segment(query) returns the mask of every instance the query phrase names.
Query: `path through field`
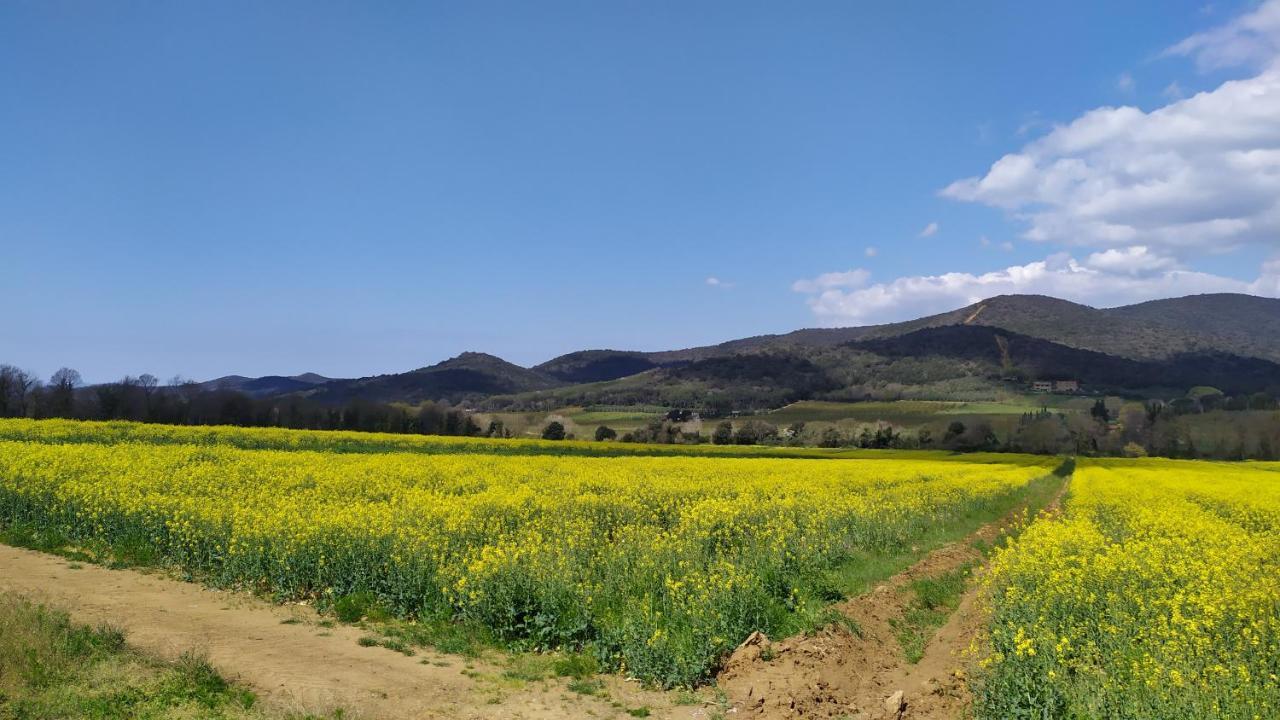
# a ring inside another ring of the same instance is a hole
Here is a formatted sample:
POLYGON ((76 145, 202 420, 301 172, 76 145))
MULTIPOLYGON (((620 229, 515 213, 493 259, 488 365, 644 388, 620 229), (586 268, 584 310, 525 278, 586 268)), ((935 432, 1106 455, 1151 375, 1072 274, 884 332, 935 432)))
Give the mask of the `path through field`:
MULTIPOLYGON (((626 718, 625 708, 661 701, 664 694, 644 692, 637 685, 612 678, 607 690, 622 708, 598 698, 568 692, 559 680, 518 684, 502 677, 503 668, 476 661, 468 671, 467 659, 420 650, 412 658, 384 648, 360 646, 356 641, 365 634, 358 627, 338 625, 330 628, 317 625, 321 619, 310 607, 271 604, 240 593, 222 592, 152 574, 70 562, 58 556, 0 545, 0 591, 11 591, 68 611, 76 622, 95 625, 106 621, 125 630, 128 643, 144 651, 171 659, 190 649, 207 653, 210 662, 227 677, 246 684, 271 703, 292 711, 325 712, 342 709, 346 718, 412 720, 529 719, 579 717, 626 718)), ((678 708, 671 717, 693 717, 695 708, 678 708)))
MULTIPOLYGON (((982 617, 976 605, 977 589, 972 581, 953 612, 925 645, 923 656, 916 664, 907 662, 892 623, 901 621, 915 597, 910 585, 918 579, 937 578, 971 565, 978 576, 985 568, 985 560, 977 546, 990 545, 1021 516, 1020 512, 983 527, 961 541, 944 546, 867 593, 836 606, 857 625, 860 635, 835 625, 811 636, 802 635, 775 642, 756 634, 730 657, 717 682, 738 712, 748 717, 775 718, 818 718, 944 720, 966 717, 969 698, 965 676, 969 662, 963 655, 981 627, 982 617)), ((1055 514, 1066 488, 1066 481, 1043 512, 1055 514)))

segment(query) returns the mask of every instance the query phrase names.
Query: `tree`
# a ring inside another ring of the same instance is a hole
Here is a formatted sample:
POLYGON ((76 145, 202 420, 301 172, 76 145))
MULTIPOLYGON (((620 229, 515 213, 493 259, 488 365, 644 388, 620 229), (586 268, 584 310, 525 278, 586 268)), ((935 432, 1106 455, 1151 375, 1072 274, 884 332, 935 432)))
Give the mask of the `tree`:
POLYGON ((557 441, 565 439, 565 429, 562 423, 556 421, 552 421, 545 426, 541 434, 542 439, 547 440, 552 440, 557 441))
POLYGON ((1111 417, 1110 412, 1106 406, 1104 398, 1098 398, 1095 402, 1090 412, 1093 418, 1099 422, 1104 424, 1109 422, 1111 417))
POLYGON ((75 389, 83 383, 80 374, 74 369, 63 367, 54 373, 50 381, 49 398, 47 411, 49 415, 57 417, 69 417, 73 416, 75 389))
POLYGON ((760 444, 777 437, 777 430, 775 426, 762 421, 751 419, 741 425, 734 434, 734 442, 739 445, 753 445, 760 444))
POLYGON ((143 394, 145 419, 151 421, 154 411, 153 399, 157 388, 159 384, 158 378, 148 373, 144 373, 137 378, 137 385, 143 394))
POLYGON ((844 438, 838 428, 832 426, 824 429, 820 435, 819 446, 825 448, 837 448, 843 446, 844 442, 844 438))
POLYGON ((505 436, 505 426, 502 420, 494 419, 490 421, 484 436, 492 438, 496 437, 500 438, 505 436))
POLYGON ((943 439, 944 443, 949 443, 965 433, 966 427, 963 422, 956 420, 949 424, 943 439))
POLYGON ((711 436, 712 443, 716 445, 725 445, 732 444, 733 440, 733 426, 730 421, 726 420, 716 425, 711 436))
POLYGON ((36 384, 35 376, 14 366, 4 365, 0 367, 0 416, 13 416, 22 417, 26 415, 29 407, 29 394, 36 384))
POLYGON ((605 425, 597 426, 594 437, 596 441, 608 441, 616 439, 617 435, 616 431, 605 425))

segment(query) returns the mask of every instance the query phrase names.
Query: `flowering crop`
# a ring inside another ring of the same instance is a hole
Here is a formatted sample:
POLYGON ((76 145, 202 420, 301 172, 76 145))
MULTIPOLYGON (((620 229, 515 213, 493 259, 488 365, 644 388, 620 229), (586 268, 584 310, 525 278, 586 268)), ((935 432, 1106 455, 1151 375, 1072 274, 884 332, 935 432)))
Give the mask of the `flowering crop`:
POLYGON ((774 630, 810 602, 826 572, 862 552, 903 548, 931 528, 1007 499, 1053 467, 1052 459, 1028 458, 829 460, 705 457, 598 457, 384 452, 341 453, 304 450, 251 450, 226 444, 67 441, 60 432, 0 441, 0 525, 49 528, 78 543, 149 547, 158 558, 220 585, 246 586, 282 597, 331 599, 355 592, 372 592, 386 607, 402 616, 463 619, 484 624, 511 644, 537 648, 590 646, 608 665, 663 684, 689 683, 708 676, 722 655, 754 629, 774 630))
POLYGON ((986 582, 992 613, 988 653, 978 699, 979 717, 1201 718, 1272 718, 1280 716, 1280 480, 1273 464, 1143 460, 1083 461, 1076 473, 1065 518, 1034 523, 1019 539, 996 556, 986 582))

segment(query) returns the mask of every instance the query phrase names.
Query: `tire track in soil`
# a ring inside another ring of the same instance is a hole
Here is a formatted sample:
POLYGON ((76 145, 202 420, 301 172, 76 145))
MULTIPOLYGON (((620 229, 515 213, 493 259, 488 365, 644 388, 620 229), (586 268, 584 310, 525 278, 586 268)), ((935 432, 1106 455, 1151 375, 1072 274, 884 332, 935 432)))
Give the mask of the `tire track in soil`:
MULTIPOLYGON (((770 718, 818 718, 944 720, 963 717, 971 701, 965 678, 970 662, 963 654, 983 625, 976 580, 986 569, 986 560, 974 544, 991 544, 1022 518, 1022 506, 999 521, 980 528, 962 540, 943 546, 863 595, 834 606, 858 624, 860 636, 833 625, 812 635, 801 635, 774 642, 756 632, 732 654, 717 680, 739 716, 770 718), (922 660, 914 665, 906 662, 890 621, 901 617, 915 596, 909 585, 916 579, 936 577, 961 567, 970 562, 978 566, 955 611, 928 642, 922 660)), ((1069 481, 1068 476, 1038 517, 1056 515, 1069 481)))

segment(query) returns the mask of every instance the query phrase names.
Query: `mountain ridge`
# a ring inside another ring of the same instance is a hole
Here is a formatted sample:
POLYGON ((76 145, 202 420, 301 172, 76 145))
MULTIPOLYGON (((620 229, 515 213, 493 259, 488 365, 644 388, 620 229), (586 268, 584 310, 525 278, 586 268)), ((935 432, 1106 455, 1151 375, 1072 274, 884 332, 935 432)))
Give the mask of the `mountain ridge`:
MULTIPOLYGON (((706 346, 660 351, 592 349, 569 352, 527 368, 490 354, 470 351, 412 371, 349 379, 332 379, 310 373, 295 376, 227 377, 213 381, 259 396, 297 394, 333 404, 357 399, 413 403, 429 400, 473 403, 500 396, 590 399, 592 388, 622 381, 625 388, 653 385, 703 387, 687 399, 726 393, 745 387, 767 402, 815 392, 831 383, 817 379, 806 363, 821 357, 827 373, 853 385, 899 377, 914 381, 952 373, 934 361, 943 358, 970 363, 991 361, 987 356, 966 354, 948 344, 968 342, 973 332, 914 333, 945 328, 985 328, 1019 338, 1042 341, 1055 347, 1036 345, 1045 355, 1091 368, 1112 367, 1103 377, 1133 382, 1145 373, 1171 373, 1180 381, 1219 365, 1205 359, 1212 356, 1261 361, 1268 364, 1241 362, 1254 388, 1272 365, 1280 364, 1280 300, 1240 294, 1204 294, 1102 309, 1042 295, 999 295, 939 314, 894 323, 840 328, 805 328, 786 333, 754 336, 706 346), (892 341, 906 337, 943 339, 940 355, 921 342, 892 341), (918 366, 933 357, 933 374, 920 375, 907 367, 912 357, 918 366), (754 356, 753 361, 713 361, 754 356), (1130 362, 1116 364, 1096 356, 1130 362)), ((666 395, 628 391, 624 395, 654 400, 666 395)), ((618 388, 605 387, 607 398, 618 388)))

